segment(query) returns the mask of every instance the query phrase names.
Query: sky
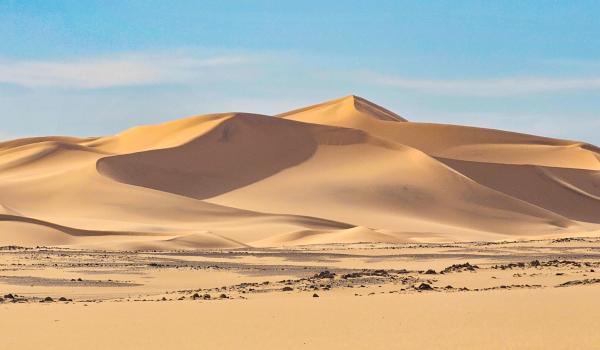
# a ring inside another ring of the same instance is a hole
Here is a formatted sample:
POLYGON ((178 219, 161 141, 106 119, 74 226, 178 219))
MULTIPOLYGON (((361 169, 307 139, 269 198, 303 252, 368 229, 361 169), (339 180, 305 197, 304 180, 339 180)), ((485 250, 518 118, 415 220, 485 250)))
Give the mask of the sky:
POLYGON ((155 123, 198 114, 233 111, 273 114, 351 94, 362 96, 413 121, 469 125, 502 129, 584 141, 600 145, 600 6, 599 1, 460 1, 325 1, 252 1, 62 0, 0 0, 0 139, 42 135, 94 136, 114 133, 134 125, 155 123))

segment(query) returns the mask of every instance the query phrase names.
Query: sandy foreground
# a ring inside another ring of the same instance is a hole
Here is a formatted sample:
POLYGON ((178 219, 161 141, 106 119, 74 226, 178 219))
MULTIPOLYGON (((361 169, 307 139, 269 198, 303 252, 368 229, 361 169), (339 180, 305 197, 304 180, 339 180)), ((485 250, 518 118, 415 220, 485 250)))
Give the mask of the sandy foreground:
POLYGON ((275 249, 255 249, 140 252, 99 251, 58 248, 3 248, 0 252, 0 293, 4 296, 0 308, 0 349, 159 349, 320 348, 343 349, 438 348, 595 349, 600 345, 600 298, 600 240, 588 238, 568 239, 490 243, 423 244, 346 244, 275 249))

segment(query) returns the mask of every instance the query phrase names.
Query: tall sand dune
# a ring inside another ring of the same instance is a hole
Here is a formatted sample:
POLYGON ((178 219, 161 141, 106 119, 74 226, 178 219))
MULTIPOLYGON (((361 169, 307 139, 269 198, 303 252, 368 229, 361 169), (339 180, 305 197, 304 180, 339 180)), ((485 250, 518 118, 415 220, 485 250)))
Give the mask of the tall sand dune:
POLYGON ((371 242, 473 241, 592 234, 600 229, 600 156, 595 145, 482 128, 409 122, 393 112, 355 95, 284 113, 276 117, 246 113, 226 113, 191 117, 161 124, 136 127, 116 135, 90 138, 42 137, 0 142, 0 245, 57 245, 119 249, 182 249, 371 242))

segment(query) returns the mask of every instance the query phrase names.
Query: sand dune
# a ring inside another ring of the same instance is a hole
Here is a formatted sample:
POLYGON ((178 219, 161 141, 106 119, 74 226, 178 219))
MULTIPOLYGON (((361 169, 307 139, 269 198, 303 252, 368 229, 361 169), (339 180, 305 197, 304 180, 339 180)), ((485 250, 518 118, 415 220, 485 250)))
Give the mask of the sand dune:
POLYGON ((356 107, 363 99, 352 95, 341 99, 299 110, 280 114, 282 118, 313 123, 353 128, 357 127, 374 135, 419 149, 431 155, 445 158, 511 164, 530 164, 546 166, 600 170, 600 153, 597 147, 580 142, 561 140, 498 130, 451 125, 409 122, 405 123, 392 122, 358 112, 356 107), (350 116, 346 118, 331 118, 330 109, 336 110, 338 114, 350 116), (361 118, 355 118, 358 114, 361 118))
MULTIPOLYGON (((364 226, 395 230, 404 226, 406 219, 412 220, 425 219, 454 226, 494 232, 511 232, 517 226, 534 226, 539 223, 547 224, 551 227, 566 227, 572 224, 564 218, 485 188, 450 170, 434 159, 414 149, 375 138, 359 130, 321 126, 290 121, 263 116, 238 114, 227 119, 208 133, 184 145, 171 148, 103 158, 98 161, 98 168, 101 173, 118 181, 214 202, 219 204, 261 211, 322 217, 364 226), (481 219, 468 219, 475 212, 481 219), (505 223, 515 217, 515 225, 505 223), (356 169, 357 164, 363 164, 362 169, 356 169), (468 196, 471 202, 464 200, 468 196)), ((422 224, 418 230, 432 231, 432 226, 422 224)))
POLYGON ((522 165, 487 163, 442 159, 444 163, 481 184, 564 216, 574 220, 587 222, 600 223, 600 197, 597 192, 600 188, 600 182, 599 173, 595 171, 545 167, 530 165, 522 165))
POLYGON ((19 238, 34 235, 37 231, 51 232, 55 240, 42 239, 34 245, 71 244, 82 245, 91 244, 107 248, 136 247, 158 246, 186 248, 190 246, 189 240, 179 240, 181 236, 211 232, 210 239, 198 243, 198 247, 223 247, 223 239, 215 239, 214 234, 227 235, 230 239, 242 238, 254 240, 282 232, 301 229, 330 229, 347 228, 351 225, 331 221, 297 216, 271 215, 224 207, 163 192, 118 183, 99 174, 96 170, 96 161, 105 155, 101 153, 87 152, 81 153, 79 148, 65 148, 57 155, 38 158, 32 162, 24 162, 21 166, 2 170, 0 177, 0 198, 3 204, 1 213, 6 214, 2 220, 24 223, 18 225, 19 230, 0 230, 0 241, 25 244, 32 241, 19 238))
POLYGON ((50 136, 47 137, 39 137, 25 138, 7 141, 0 142, 0 151, 12 149, 23 146, 28 145, 34 144, 42 142, 60 142, 74 144, 78 144, 82 143, 91 142, 97 138, 80 138, 72 137, 50 136))
POLYGON ((600 228, 600 158, 597 147, 587 144, 495 130, 448 125, 415 123, 359 97, 350 96, 271 117, 246 113, 227 113, 191 117, 166 123, 132 128, 114 136, 90 138, 54 137, 22 139, 0 143, 0 244, 31 245, 62 245, 119 249, 183 249, 369 242, 400 242, 490 240, 558 236, 574 233, 594 232, 600 228))
POLYGON ((286 233, 267 238, 267 239, 256 241, 251 243, 252 246, 259 247, 286 246, 324 244, 348 244, 370 242, 393 243, 407 243, 411 241, 407 235, 386 233, 364 227, 351 227, 353 228, 329 231, 321 230, 305 230, 286 233))

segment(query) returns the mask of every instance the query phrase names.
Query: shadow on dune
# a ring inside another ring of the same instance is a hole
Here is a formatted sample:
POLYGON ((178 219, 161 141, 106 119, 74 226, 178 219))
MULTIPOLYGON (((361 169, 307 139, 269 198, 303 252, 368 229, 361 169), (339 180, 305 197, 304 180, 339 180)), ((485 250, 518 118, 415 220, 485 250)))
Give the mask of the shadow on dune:
POLYGON ((483 185, 511 196, 538 206, 573 220, 594 223, 600 223, 600 171, 590 170, 510 164, 490 163, 438 158, 443 163, 483 185))
POLYGON ((343 144, 362 142, 366 135, 360 131, 312 125, 265 116, 244 114, 237 114, 224 121, 208 133, 181 146, 102 158, 97 163, 97 170, 102 174, 120 182, 177 194, 198 199, 207 199, 256 182, 301 163, 312 157, 320 143, 343 144))

